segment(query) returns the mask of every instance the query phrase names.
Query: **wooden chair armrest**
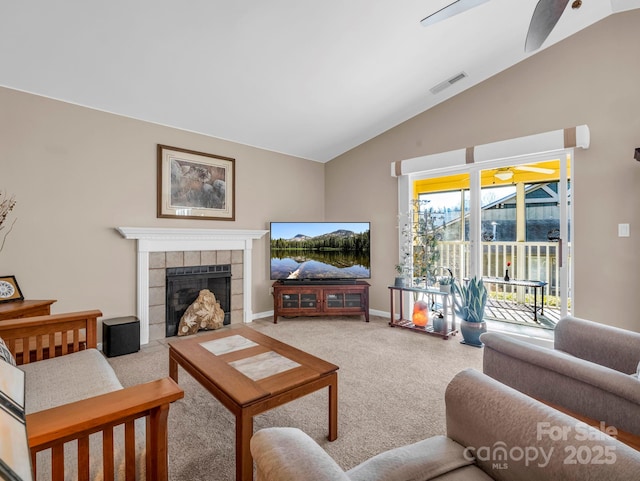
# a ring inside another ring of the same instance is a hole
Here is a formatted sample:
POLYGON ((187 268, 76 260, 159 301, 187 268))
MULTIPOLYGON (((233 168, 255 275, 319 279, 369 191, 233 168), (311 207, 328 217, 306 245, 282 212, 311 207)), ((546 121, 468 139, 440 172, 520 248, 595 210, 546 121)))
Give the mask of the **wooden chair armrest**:
POLYGON ((169 377, 134 386, 27 415, 26 421, 30 453, 36 476, 38 472, 37 453, 43 451, 51 451, 51 468, 53 480, 90 478, 90 460, 99 455, 102 459, 104 479, 115 479, 117 468, 115 462, 114 428, 124 424, 124 437, 125 479, 135 479, 139 463, 137 457, 135 419, 145 418, 145 437, 146 449, 144 457, 146 468, 144 479, 148 481, 168 481, 168 416, 170 404, 184 396, 183 390, 169 377), (65 442, 77 440, 77 470, 67 465, 65 454, 65 442), (90 448, 89 435, 101 432, 103 443, 98 453, 90 448))
POLYGON ((120 424, 128 420, 144 416, 155 408, 171 403, 184 397, 184 391, 169 377, 123 389, 27 415, 26 421, 30 448, 38 450, 45 448, 53 442, 65 442, 101 430, 101 427, 120 424))

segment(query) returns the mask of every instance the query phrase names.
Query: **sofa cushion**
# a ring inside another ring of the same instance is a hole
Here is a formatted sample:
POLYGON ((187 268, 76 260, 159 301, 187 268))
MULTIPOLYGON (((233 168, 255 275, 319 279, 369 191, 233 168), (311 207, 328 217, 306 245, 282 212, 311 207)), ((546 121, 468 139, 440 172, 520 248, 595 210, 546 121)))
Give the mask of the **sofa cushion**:
POLYGON ((258 480, 270 481, 350 481, 342 469, 316 442, 300 429, 288 427, 273 427, 260 430, 253 435, 250 444, 251 453, 255 462, 258 480))
POLYGON ((477 466, 475 465, 468 465, 454 470, 437 477, 434 481, 493 481, 493 478, 488 475, 477 466))
POLYGON ((640 359, 640 333, 570 316, 561 319, 557 324, 554 330, 554 348, 577 357, 626 374, 634 373, 640 359))
POLYGON ((12 365, 16 367, 16 363, 14 358, 11 352, 6 345, 3 339, 1 337, 0 340, 0 359, 7 362, 12 365))
POLYGON ((89 349, 70 354, 19 366, 25 373, 25 410, 27 414, 32 413, 114 391, 123 387, 105 357, 96 349, 89 349))
MULTIPOLYGON (((347 474, 352 481, 368 481, 374 479, 378 481, 404 481, 408 480, 423 481, 436 479, 440 476, 463 467, 471 465, 474 461, 472 457, 464 455, 465 447, 444 436, 435 436, 409 445, 400 447, 379 454, 348 471, 347 474)), ((490 479, 480 469, 476 468, 478 477, 466 477, 463 479, 490 479)), ((465 476, 472 474, 468 472, 465 476)))

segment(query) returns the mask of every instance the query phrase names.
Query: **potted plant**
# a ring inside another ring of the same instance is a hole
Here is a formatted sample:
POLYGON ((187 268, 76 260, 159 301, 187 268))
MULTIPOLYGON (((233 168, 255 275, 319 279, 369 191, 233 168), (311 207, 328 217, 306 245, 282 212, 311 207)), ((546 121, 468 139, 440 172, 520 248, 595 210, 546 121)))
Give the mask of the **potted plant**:
POLYGON ((439 311, 437 311, 432 314, 432 318, 433 330, 435 332, 446 334, 446 322, 443 313, 439 311))
POLYGON ((395 287, 404 287, 405 285, 405 270, 403 265, 401 264, 396 264, 395 268, 397 273, 394 284, 395 287))
POLYGON ((426 209, 429 200, 413 199, 407 212, 398 215, 398 224, 400 244, 400 265, 404 265, 404 275, 409 285, 422 286, 426 287, 435 285, 436 280, 433 274, 433 270, 440 258, 440 251, 438 246, 441 235, 435 223, 436 217, 432 209, 426 209))
POLYGON ((440 235, 436 226, 436 218, 432 208, 427 208, 428 201, 417 199, 413 201, 411 222, 411 226, 413 238, 413 276, 418 279, 423 283, 425 287, 434 286, 437 279, 433 274, 440 257, 440 251, 438 247, 440 235))
POLYGON ((447 293, 447 294, 451 292, 451 288, 453 281, 453 277, 451 276, 437 276, 437 281, 439 285, 439 290, 442 292, 447 293))
POLYGON ((486 332, 486 323, 483 319, 487 298, 487 291, 482 280, 473 277, 465 285, 454 281, 453 286, 453 305, 456 316, 460 318, 460 326, 463 337, 463 343, 478 347, 483 346, 479 339, 482 333, 486 332))
POLYGON ((411 227, 403 221, 403 216, 399 216, 398 228, 400 232, 400 252, 399 263, 395 265, 397 275, 395 279, 395 287, 403 287, 411 284, 410 280, 411 278, 413 258, 411 227))

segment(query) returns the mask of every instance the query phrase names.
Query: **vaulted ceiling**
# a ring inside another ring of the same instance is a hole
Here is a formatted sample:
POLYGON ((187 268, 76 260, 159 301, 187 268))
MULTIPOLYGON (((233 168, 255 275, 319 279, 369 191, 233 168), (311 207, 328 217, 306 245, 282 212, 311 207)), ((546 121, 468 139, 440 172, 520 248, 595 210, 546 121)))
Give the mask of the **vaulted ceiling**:
POLYGON ((322 162, 326 162, 410 118, 614 13, 640 7, 640 0, 584 0, 581 9, 571 9, 571 2, 541 50, 525 55, 525 37, 537 0, 491 0, 457 16, 424 28, 419 21, 449 4, 454 0, 235 0, 116 0, 2 1, 0 9, 0 85, 118 114, 322 162), (465 77, 434 94, 432 89, 464 72, 465 77))

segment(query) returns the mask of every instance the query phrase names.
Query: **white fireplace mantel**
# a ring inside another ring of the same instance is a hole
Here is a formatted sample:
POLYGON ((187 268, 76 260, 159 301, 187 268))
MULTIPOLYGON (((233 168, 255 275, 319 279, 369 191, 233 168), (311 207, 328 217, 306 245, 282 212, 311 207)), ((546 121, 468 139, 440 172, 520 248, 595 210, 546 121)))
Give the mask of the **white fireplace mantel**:
POLYGON ((266 234, 267 230, 206 229, 157 228, 130 227, 116 227, 117 231, 126 239, 137 239, 137 316, 140 321, 140 338, 141 344, 147 344, 149 340, 149 252, 227 250, 243 250, 243 321, 247 323, 252 321, 251 282, 251 254, 253 240, 259 239, 266 234))

